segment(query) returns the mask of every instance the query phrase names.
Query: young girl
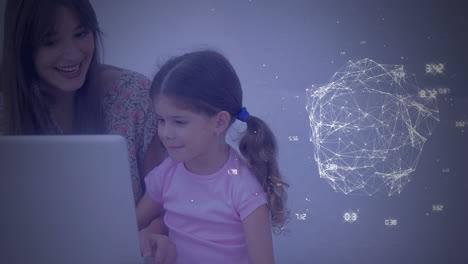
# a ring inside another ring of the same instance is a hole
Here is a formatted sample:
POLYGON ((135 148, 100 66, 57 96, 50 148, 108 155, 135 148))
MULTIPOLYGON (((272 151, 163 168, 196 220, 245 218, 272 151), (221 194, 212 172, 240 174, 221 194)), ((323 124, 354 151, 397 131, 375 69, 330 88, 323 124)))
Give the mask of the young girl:
MULTIPOLYGON (((173 58, 166 63, 155 76, 150 89, 158 118, 158 133, 170 156, 162 164, 151 171, 145 178, 147 192, 137 208, 139 230, 146 228, 152 219, 165 211, 165 223, 169 229, 169 237, 177 245, 177 263, 274 263, 271 228, 281 231, 287 217, 285 183, 281 178, 277 163, 277 145, 273 134, 266 124, 258 118, 249 114, 242 104, 242 89, 236 73, 226 58, 214 51, 199 51, 173 58), (241 155, 225 141, 226 132, 236 119, 247 123, 247 130, 240 141, 239 148, 241 155)), ((144 243, 144 232, 140 231, 144 243)))

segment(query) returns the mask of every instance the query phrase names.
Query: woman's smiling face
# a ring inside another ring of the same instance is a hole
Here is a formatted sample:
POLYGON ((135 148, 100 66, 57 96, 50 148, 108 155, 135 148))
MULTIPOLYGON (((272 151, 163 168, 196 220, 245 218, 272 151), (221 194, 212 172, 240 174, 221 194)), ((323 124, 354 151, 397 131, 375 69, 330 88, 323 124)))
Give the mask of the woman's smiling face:
POLYGON ((70 9, 63 7, 58 7, 56 14, 54 32, 50 32, 45 39, 40 42, 34 53, 34 63, 35 69, 39 77, 39 81, 46 89, 59 90, 67 92, 75 91, 79 89, 83 86, 94 52, 94 35, 90 30, 83 27, 75 14, 70 9))

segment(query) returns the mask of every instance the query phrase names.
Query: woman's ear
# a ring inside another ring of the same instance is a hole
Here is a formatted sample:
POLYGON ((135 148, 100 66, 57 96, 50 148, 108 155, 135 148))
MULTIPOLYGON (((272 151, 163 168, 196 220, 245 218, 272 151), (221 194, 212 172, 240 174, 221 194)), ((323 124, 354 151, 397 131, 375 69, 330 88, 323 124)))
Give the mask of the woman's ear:
POLYGON ((231 120, 231 115, 226 111, 219 111, 215 117, 215 128, 216 134, 221 134, 225 132, 229 127, 231 120))

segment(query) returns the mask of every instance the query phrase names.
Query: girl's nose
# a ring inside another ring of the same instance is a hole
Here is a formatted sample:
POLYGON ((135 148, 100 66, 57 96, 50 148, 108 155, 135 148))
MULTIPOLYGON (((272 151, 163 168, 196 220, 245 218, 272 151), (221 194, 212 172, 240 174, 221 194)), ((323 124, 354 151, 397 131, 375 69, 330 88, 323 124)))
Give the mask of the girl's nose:
POLYGON ((162 138, 169 139, 173 139, 175 136, 174 130, 171 126, 165 125, 161 126, 159 126, 158 129, 159 136, 162 138))

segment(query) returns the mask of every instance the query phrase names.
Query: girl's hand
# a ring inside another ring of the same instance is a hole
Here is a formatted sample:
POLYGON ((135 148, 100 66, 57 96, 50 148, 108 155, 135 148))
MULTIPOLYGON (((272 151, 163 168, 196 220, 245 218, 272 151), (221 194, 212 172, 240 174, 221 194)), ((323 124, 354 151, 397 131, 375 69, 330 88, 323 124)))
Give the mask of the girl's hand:
POLYGON ((154 264, 174 264, 176 260, 177 256, 176 248, 174 243, 168 238, 168 236, 152 233, 149 228, 144 228, 139 233, 141 250, 144 257, 154 257, 154 264))

